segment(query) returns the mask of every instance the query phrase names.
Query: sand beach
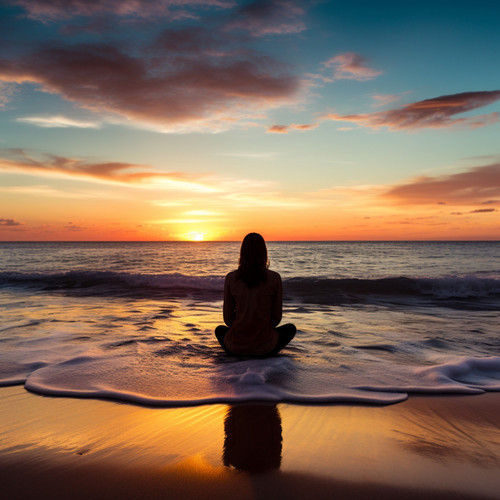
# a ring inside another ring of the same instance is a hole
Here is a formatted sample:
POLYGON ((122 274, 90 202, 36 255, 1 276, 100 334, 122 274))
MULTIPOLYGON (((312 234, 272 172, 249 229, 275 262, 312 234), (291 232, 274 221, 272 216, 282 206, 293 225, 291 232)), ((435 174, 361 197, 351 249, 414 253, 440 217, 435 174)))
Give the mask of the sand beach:
POLYGON ((97 498, 235 498, 246 499, 287 498, 402 498, 459 499, 500 498, 500 393, 488 393, 476 396, 412 396, 402 404, 384 406, 342 405, 205 405, 187 408, 151 408, 87 399, 45 397, 29 393, 21 386, 1 388, 0 411, 1 434, 0 463, 0 483, 6 499, 97 498), (264 465, 259 470, 251 468, 256 461, 264 465))

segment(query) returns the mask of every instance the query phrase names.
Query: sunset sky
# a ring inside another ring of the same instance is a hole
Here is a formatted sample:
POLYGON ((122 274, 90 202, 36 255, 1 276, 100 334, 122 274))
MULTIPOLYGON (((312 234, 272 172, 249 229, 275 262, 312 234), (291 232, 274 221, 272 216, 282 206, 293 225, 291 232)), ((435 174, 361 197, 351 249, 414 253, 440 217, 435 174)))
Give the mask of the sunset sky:
POLYGON ((1 0, 0 5, 0 240, 238 240, 249 231, 259 231, 269 240, 369 240, 500 239, 500 4, 499 0, 353 1, 122 0, 1 0))

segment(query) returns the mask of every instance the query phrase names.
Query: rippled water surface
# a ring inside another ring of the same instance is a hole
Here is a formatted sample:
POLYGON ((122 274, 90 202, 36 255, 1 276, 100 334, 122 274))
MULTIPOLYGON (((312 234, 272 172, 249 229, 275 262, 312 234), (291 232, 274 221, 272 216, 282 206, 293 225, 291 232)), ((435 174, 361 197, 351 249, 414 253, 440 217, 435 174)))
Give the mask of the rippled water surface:
POLYGON ((46 394, 113 398, 140 404, 170 405, 249 400, 309 402, 359 401, 369 403, 398 402, 410 392, 480 393, 485 390, 500 390, 500 244, 496 242, 274 242, 268 244, 271 267, 283 275, 285 296, 284 321, 297 324, 297 337, 280 356, 263 360, 232 358, 222 353, 213 336, 214 327, 222 322, 221 299, 224 275, 237 266, 239 243, 169 243, 0 243, 0 380, 3 385, 24 384, 30 390, 46 394))

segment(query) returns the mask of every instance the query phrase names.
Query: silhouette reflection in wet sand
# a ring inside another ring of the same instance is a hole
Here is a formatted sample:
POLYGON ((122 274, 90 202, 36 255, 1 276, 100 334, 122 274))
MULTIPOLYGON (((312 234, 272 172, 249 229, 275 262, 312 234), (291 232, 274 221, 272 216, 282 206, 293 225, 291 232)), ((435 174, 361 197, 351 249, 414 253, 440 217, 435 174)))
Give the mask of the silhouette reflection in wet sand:
POLYGON ((280 469, 281 464, 282 438, 281 416, 276 405, 254 404, 243 404, 229 407, 224 424, 225 436, 223 454, 223 462, 225 466, 230 466, 242 471, 246 471, 254 473, 280 469))

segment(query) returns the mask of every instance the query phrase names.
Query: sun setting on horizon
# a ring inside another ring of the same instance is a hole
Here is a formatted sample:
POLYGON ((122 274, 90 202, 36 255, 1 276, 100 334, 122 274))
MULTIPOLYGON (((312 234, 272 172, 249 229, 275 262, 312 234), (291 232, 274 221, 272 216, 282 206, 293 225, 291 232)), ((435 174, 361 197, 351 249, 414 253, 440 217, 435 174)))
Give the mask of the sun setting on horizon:
POLYGON ((498 59, 500 4, 491 1, 486 9, 470 2, 454 3, 452 17, 445 2, 421 1, 416 9, 403 2, 311 3, 283 1, 158 2, 139 0, 127 9, 103 0, 86 5, 74 0, 62 4, 48 0, 8 0, 0 8, 5 25, 0 52, 0 241, 41 240, 80 241, 238 240, 250 230, 260 231, 270 240, 500 240, 500 66, 491 63, 498 59))
POLYGON ((206 233, 198 232, 189 232, 191 233, 187 233, 186 237, 188 241, 204 241, 206 233))

